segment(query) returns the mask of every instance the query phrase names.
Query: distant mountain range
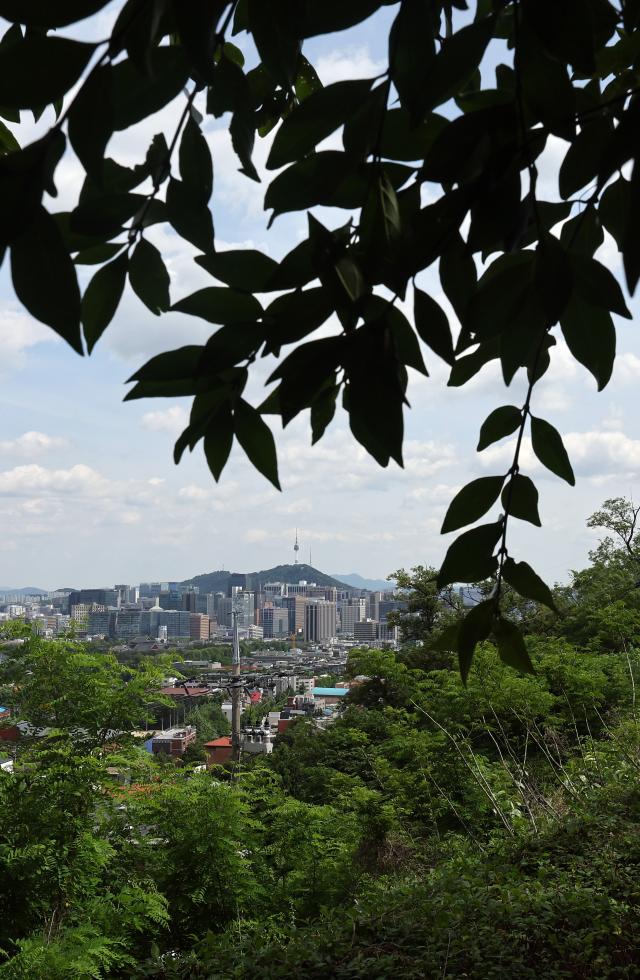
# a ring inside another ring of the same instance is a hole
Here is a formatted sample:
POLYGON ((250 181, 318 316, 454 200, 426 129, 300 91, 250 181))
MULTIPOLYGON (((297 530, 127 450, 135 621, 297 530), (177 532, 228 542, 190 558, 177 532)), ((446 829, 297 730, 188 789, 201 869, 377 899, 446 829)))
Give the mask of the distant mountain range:
POLYGON ((338 574, 334 577, 356 589, 365 589, 371 591, 388 591, 393 589, 393 583, 386 580, 364 578, 357 573, 351 573, 347 574, 338 574))
MULTIPOLYGON (((340 578, 329 575, 305 563, 280 565, 269 569, 247 573, 247 586, 255 590, 261 584, 268 582, 285 582, 289 584, 296 584, 300 581, 314 582, 318 585, 343 589, 367 589, 376 590, 389 587, 389 583, 365 579, 355 573, 340 578)), ((199 575, 181 583, 182 586, 194 586, 199 588, 201 592, 226 592, 231 572, 220 570, 199 575)))
POLYGON ((29 595, 38 595, 45 594, 50 590, 36 587, 18 587, 0 586, 0 594, 5 594, 20 595, 24 596, 29 595))

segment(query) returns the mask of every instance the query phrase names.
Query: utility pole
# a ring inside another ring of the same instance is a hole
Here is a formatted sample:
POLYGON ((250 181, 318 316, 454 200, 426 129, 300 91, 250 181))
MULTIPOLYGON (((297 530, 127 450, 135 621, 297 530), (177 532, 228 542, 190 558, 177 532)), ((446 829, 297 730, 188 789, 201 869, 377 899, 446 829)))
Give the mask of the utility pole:
POLYGON ((231 689, 232 697, 232 760, 236 765, 240 759, 240 750, 241 746, 240 733, 241 700, 242 684, 240 666, 240 656, 238 622, 238 612, 233 610, 233 640, 231 689))

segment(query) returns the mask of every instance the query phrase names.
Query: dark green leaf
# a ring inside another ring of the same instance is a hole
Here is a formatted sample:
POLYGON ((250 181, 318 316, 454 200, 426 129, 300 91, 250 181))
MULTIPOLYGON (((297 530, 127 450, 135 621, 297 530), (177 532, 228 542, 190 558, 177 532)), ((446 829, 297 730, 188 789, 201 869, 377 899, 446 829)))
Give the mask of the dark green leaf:
POLYGON ((435 36, 438 31, 434 6, 427 0, 403 0, 392 26, 389 37, 389 74, 399 94, 401 106, 407 110, 415 124, 422 119, 430 103, 431 88, 430 84, 435 62, 435 36))
POLYGON ((190 187, 180 180, 170 178, 167 189, 166 198, 167 213, 172 226, 179 235, 205 252, 212 249, 214 233, 212 216, 208 206, 203 200, 193 196, 190 187))
POLYGON ((521 633, 517 626, 512 622, 499 616, 493 624, 493 634, 495 638, 500 658, 502 662, 523 672, 535 673, 521 633))
POLYGON ((154 136, 148 148, 145 160, 145 164, 155 186, 159 187, 168 177, 170 173, 170 156, 168 146, 164 134, 160 133, 154 136))
POLYGON ((423 160, 439 132, 446 126, 447 122, 444 117, 433 113, 428 115, 425 121, 413 126, 407 109, 395 108, 386 111, 382 130, 380 150, 382 156, 395 160, 416 161, 423 160))
POLYGON ((233 147, 242 165, 240 172, 257 182, 260 182, 260 177, 252 161, 252 155, 255 138, 255 125, 251 115, 243 111, 236 111, 232 118, 229 130, 233 147))
POLYGON ((258 251, 251 249, 233 249, 196 256, 195 261, 204 269, 217 279, 233 288, 248 292, 260 292, 268 290, 270 281, 278 271, 279 266, 274 260, 258 251))
POLYGON ((207 463, 212 474, 217 483, 226 464, 232 447, 234 430, 234 423, 229 406, 224 406, 214 415, 207 427, 204 437, 204 450, 207 463))
POLYGON ((156 382, 196 377, 203 352, 203 347, 199 345, 187 345, 175 350, 166 352, 152 358, 128 379, 128 383, 133 381, 156 382))
POLYGON ((543 604, 553 611, 556 609, 551 591, 544 582, 526 562, 516 562, 509 556, 505 561, 503 567, 503 577, 508 584, 524 597, 543 604))
POLYGON ((227 4, 227 0, 192 0, 187 3, 180 0, 172 0, 172 11, 176 21, 177 30, 192 67, 203 80, 208 81, 213 69, 213 61, 216 44, 216 26, 221 15, 227 4))
POLYGON ((88 247, 78 252, 74 260, 76 265, 87 265, 102 264, 115 256, 120 251, 125 247, 122 243, 105 243, 88 247))
POLYGON ((199 317, 213 323, 223 324, 254 320, 262 315, 262 308, 259 302, 252 296, 230 288, 222 287, 206 287, 186 297, 173 305, 171 309, 176 312, 185 313, 199 317))
POLYGON ((560 232, 561 242, 571 255, 580 254, 591 258, 604 241, 604 239, 600 212, 593 206, 589 206, 564 223, 560 232))
POLYGON ((14 289, 18 298, 32 316, 51 327, 79 354, 83 354, 80 326, 80 294, 75 270, 56 222, 43 207, 39 206, 21 234, 14 239, 11 248, 11 270, 14 289))
POLYGON ((359 236, 361 247, 378 258, 387 255, 393 248, 401 233, 401 225, 400 212, 396 193, 385 171, 381 169, 372 183, 360 217, 359 236))
POLYGON ((141 121, 161 109, 181 92, 188 79, 188 68, 184 54, 180 46, 160 46, 150 53, 150 74, 143 73, 128 59, 117 63, 113 68, 113 83, 115 114, 115 130, 123 130, 141 121))
POLYGON ((491 360, 497 358, 500 352, 496 338, 490 338, 490 340, 483 343, 473 352, 456 360, 452 368, 448 382, 448 386, 458 387, 463 385, 491 360))
POLYGON ((106 6, 109 0, 45 0, 0 0, 0 17, 31 27, 49 29, 67 26, 90 16, 106 6))
POLYGON ((270 0, 270 4, 265 4, 263 0, 247 0, 247 8, 250 31, 264 67, 275 81, 289 92, 293 87, 301 46, 301 42, 294 29, 290 8, 286 0, 270 0))
POLYGON ((316 329, 329 318, 335 310, 326 290, 321 287, 314 287, 307 290, 299 290, 276 297, 265 310, 264 319, 268 352, 278 352, 281 346, 301 339, 316 329))
POLYGON ((444 40, 441 47, 434 60, 429 81, 429 105, 434 107, 459 94, 477 69, 483 57, 493 31, 494 17, 478 17, 474 22, 463 27, 444 40))
POLYGON ((458 231, 449 237, 447 248, 440 254, 439 269, 440 280, 444 291, 460 321, 464 322, 466 310, 477 287, 477 273, 476 266, 471 253, 458 231))
POLYGON ((531 437, 533 451, 541 463, 551 471, 571 485, 575 485, 575 477, 561 437, 557 430, 545 420, 531 416, 531 437))
POLYGON ((115 314, 122 296, 126 280, 128 265, 128 255, 123 251, 118 257, 98 270, 89 283, 82 298, 82 319, 88 351, 90 354, 115 314))
POLYGON ((466 525, 473 523, 485 514, 497 500, 504 482, 504 476, 476 478, 461 489, 450 503, 442 526, 441 533, 448 533, 466 525))
POLYGON ((438 303, 429 295, 418 288, 414 286, 414 318, 416 329, 421 339, 439 356, 448 364, 452 365, 455 360, 452 335, 446 315, 438 303))
POLYGON ((99 185, 101 182, 105 150, 114 128, 114 118, 112 72, 111 64, 107 63, 94 69, 74 100, 69 114, 68 131, 69 138, 75 152, 86 171, 99 185))
POLYGON ((179 151, 179 168, 183 185, 194 200, 206 205, 210 199, 213 189, 213 167, 210 150, 200 128, 190 116, 182 133, 179 151))
POLYGON ((540 119, 551 133, 565 140, 572 140, 575 133, 575 93, 565 65, 546 54, 532 33, 522 32, 519 48, 519 73, 526 105, 535 119, 540 119))
POLYGON ((392 458, 402 467, 402 450, 404 429, 403 410, 407 381, 406 370, 394 350, 393 331, 386 320, 380 319, 356 331, 349 337, 346 345, 344 366, 348 379, 348 389, 346 393, 351 431, 356 438, 381 466, 386 466, 392 458))
POLYGON ((9 107, 34 109, 54 102, 66 94, 82 74, 96 46, 60 37, 50 37, 37 33, 32 33, 22 41, 0 46, 0 105, 9 107))
POLYGON ((599 309, 581 297, 575 295, 561 318, 561 327, 564 338, 573 356, 589 370, 596 380, 599 391, 605 387, 610 379, 615 358, 616 340, 616 332, 610 314, 605 310, 599 309))
POLYGON ((330 337, 306 343, 295 348, 278 366, 269 378, 267 384, 282 378, 278 391, 279 411, 285 426, 303 409, 311 405, 318 394, 327 385, 327 378, 333 377, 340 363, 344 347, 342 337, 330 337))
POLYGON ((573 287, 573 278, 572 269, 566 252, 559 240, 547 233, 540 239, 536 252, 534 275, 539 300, 542 307, 549 319, 549 325, 555 323, 562 315, 570 299, 573 287))
POLYGON ((340 385, 329 384, 313 401, 311 407, 311 418, 312 440, 313 445, 321 439, 326 429, 333 419, 335 413, 337 396, 340 390, 340 385))
POLYGON ((170 278, 160 253, 157 248, 145 239, 140 239, 133 252, 130 260, 129 277, 131 286, 139 298, 152 313, 157 315, 170 308, 170 297, 169 292, 170 278))
POLYGON ((475 582, 491 576, 497 570, 497 558, 492 555, 502 533, 503 523, 500 519, 497 523, 481 525, 464 533, 454 540, 449 547, 438 575, 438 585, 441 586, 457 582, 475 582))
POLYGON ((607 231, 612 235, 618 245, 618 249, 622 251, 631 203, 631 186, 629 181, 621 176, 606 188, 600 200, 598 214, 607 231))
POLYGON ((0 154, 17 151, 20 151, 20 144, 8 127, 0 119, 0 154))
POLYGON ((611 272, 597 260, 586 255, 577 253, 570 253, 569 257, 572 266, 575 286, 581 297, 588 303, 631 320, 632 316, 626 304, 620 285, 611 272))
POLYGON ((461 678, 465 686, 471 666, 476 646, 480 642, 485 641, 491 632, 494 615, 494 601, 489 599, 475 605, 467 614, 459 625, 456 640, 456 646, 458 654, 461 678))
POLYGON ((321 4, 312 0, 304 5, 304 13, 301 19, 301 36, 310 37, 344 30, 357 24, 366 19, 383 5, 387 0, 351 0, 347 3, 342 0, 324 0, 321 4))
POLYGON ((528 521, 537 526, 541 526, 538 510, 538 492, 531 479, 518 473, 513 476, 502 492, 502 504, 505 512, 517 518, 528 521))
POLYGON ((600 167, 604 147, 613 134, 613 125, 610 117, 602 116, 596 118, 583 128, 568 148, 559 170, 559 188, 561 197, 566 199, 570 197, 597 177, 600 167))
POLYGON ((322 83, 313 67, 304 56, 300 55, 298 62, 297 72, 295 80, 295 90, 296 96, 301 103, 307 98, 314 92, 322 88, 322 83))
POLYGON ((522 421, 522 411, 516 407, 508 405, 497 408, 484 421, 481 427, 477 451, 480 452, 493 443, 511 434, 518 429, 522 421))
POLYGON ((371 88, 372 80, 359 79, 338 82, 320 89, 312 94, 285 118, 277 132, 267 162, 267 168, 278 169, 286 164, 296 162, 313 150, 317 144, 327 137, 344 123, 360 106, 371 88))
POLYGON ((627 287, 632 296, 640 278, 640 243, 636 231, 640 217, 640 167, 636 156, 631 176, 630 189, 628 200, 629 211, 627 217, 622 247, 623 261, 626 279, 627 287))
POLYGON ((81 200, 79 204, 71 214, 69 221, 71 231, 84 236, 97 236, 111 238, 116 236, 122 231, 124 224, 144 206, 145 198, 140 194, 116 194, 106 193, 101 196, 91 197, 81 200))
POLYGON ((261 473, 279 490, 281 489, 278 478, 277 458, 275 442, 270 429, 256 409, 243 399, 239 399, 235 407, 234 416, 234 432, 240 444, 254 467, 261 473))

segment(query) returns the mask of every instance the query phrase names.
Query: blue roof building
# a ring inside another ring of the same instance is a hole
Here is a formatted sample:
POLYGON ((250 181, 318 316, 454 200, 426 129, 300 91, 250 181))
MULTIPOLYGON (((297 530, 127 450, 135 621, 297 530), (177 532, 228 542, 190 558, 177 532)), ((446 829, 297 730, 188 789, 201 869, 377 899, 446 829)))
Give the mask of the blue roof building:
POLYGON ((335 697, 344 697, 349 693, 349 689, 345 688, 314 687, 311 692, 314 696, 335 697))

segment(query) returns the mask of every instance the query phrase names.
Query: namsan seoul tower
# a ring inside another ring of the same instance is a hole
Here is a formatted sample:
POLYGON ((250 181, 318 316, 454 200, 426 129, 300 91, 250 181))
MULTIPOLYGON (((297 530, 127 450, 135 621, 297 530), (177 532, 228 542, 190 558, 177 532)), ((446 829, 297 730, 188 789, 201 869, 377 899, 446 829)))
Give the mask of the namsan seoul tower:
POLYGON ((299 548, 297 528, 296 529, 294 549, 294 564, 298 564, 298 556, 299 548))

